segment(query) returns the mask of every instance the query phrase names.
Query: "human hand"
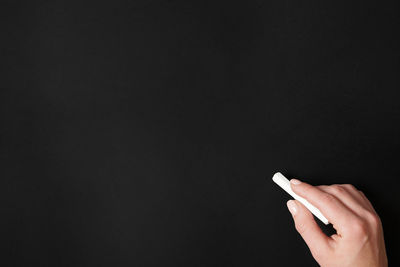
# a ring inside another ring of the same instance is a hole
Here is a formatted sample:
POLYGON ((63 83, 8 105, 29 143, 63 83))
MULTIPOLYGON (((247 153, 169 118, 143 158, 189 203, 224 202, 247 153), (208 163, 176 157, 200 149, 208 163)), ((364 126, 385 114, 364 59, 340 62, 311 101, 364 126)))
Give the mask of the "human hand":
POLYGON ((334 227, 337 233, 329 237, 325 235, 315 221, 313 216, 307 208, 297 200, 288 200, 287 205, 293 217, 296 228, 308 246, 315 260, 323 267, 362 267, 366 266, 371 267, 384 267, 388 266, 383 235, 382 225, 379 217, 371 204, 364 194, 353 186, 348 184, 325 186, 327 185, 313 186, 295 179, 291 179, 291 187, 294 192, 300 196, 306 199, 313 205, 319 209, 334 227))

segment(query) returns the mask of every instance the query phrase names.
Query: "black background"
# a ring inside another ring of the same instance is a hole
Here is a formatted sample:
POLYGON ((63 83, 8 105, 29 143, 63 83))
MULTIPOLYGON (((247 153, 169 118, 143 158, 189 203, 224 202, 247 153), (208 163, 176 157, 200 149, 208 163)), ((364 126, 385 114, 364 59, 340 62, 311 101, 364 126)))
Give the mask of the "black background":
POLYGON ((399 8, 397 3, 363 1, 275 1, 107 1, 100 2, 20 1, 1 1, 0 116, 1 246, 3 266, 317 266, 295 228, 285 203, 290 198, 269 180, 276 170, 314 184, 351 183, 366 193, 382 218, 390 264, 399 265, 399 180, 400 115, 399 96, 399 8))

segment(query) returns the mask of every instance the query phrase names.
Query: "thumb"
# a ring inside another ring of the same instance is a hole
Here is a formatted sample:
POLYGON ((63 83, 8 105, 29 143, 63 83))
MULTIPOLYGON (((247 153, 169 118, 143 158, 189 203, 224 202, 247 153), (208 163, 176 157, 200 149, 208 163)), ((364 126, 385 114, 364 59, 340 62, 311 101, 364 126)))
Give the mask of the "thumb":
POLYGON ((324 234, 320 228, 315 221, 313 216, 307 208, 297 200, 289 200, 287 203, 288 208, 292 215, 294 220, 296 229, 302 237, 306 243, 315 259, 320 255, 326 255, 326 253, 330 248, 330 238, 324 234))

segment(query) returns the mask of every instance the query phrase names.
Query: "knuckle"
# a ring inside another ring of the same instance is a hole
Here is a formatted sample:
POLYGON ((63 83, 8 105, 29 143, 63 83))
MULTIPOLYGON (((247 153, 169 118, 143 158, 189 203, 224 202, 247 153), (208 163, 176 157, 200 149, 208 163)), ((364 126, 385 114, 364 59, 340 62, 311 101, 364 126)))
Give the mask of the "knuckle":
POLYGON ((358 238, 364 238, 368 236, 368 226, 366 222, 364 220, 360 219, 355 219, 351 224, 350 230, 352 235, 358 238))
POLYGON ((333 195, 326 193, 321 196, 321 202, 325 203, 325 205, 331 205, 335 203, 336 199, 333 195))
POLYGON ((372 212, 367 212, 365 216, 366 219, 368 223, 374 227, 374 228, 378 227, 381 223, 380 219, 378 215, 372 212))
POLYGON ((356 187, 354 185, 350 184, 345 184, 341 185, 345 188, 346 188, 353 191, 357 191, 356 187))
POLYGON ((337 194, 342 194, 345 190, 342 186, 338 185, 332 185, 331 188, 332 193, 337 194))

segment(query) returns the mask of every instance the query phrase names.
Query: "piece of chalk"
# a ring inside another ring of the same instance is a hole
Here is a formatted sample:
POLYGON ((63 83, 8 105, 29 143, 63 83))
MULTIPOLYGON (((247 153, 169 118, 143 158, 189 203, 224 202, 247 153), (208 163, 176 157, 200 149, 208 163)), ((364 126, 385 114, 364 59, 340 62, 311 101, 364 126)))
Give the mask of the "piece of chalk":
POLYGON ((321 213, 319 209, 318 209, 307 201, 307 200, 297 195, 297 194, 292 191, 289 180, 279 172, 275 173, 272 179, 278 185, 295 199, 302 203, 307 209, 325 224, 325 225, 329 224, 329 223, 325 216, 321 213))

